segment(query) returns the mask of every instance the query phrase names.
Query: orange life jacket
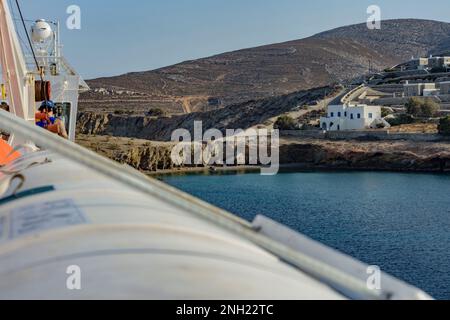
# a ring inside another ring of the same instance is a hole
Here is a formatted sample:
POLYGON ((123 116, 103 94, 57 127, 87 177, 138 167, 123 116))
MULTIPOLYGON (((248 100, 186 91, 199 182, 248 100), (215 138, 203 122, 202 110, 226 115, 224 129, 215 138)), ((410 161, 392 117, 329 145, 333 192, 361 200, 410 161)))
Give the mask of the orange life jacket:
POLYGON ((41 127, 43 128, 47 128, 47 127, 50 123, 50 121, 47 114, 42 112, 37 112, 35 115, 35 121, 36 125, 41 127))
POLYGON ((7 142, 2 139, 0 139, 0 166, 3 166, 8 164, 22 156, 20 152, 14 151, 14 150, 7 142))

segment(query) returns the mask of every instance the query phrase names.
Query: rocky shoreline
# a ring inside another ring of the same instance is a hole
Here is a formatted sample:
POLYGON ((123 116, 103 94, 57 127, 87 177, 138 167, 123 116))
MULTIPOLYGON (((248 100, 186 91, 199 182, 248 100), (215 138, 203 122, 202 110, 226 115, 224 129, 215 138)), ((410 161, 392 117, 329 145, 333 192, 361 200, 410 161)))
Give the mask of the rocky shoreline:
MULTIPOLYGON (((444 142, 377 141, 335 141, 312 139, 282 138, 280 149, 280 167, 302 170, 351 170, 415 172, 446 173, 450 172, 450 142, 444 142)), ((148 173, 199 172, 220 170, 255 169, 255 167, 220 167, 212 168, 200 166, 196 167, 178 167, 171 161, 171 151, 174 145, 170 142, 156 142, 138 139, 102 136, 79 135, 78 143, 92 150, 121 163, 129 165, 143 172, 148 173)))
POLYGON ((427 142, 393 141, 379 141, 375 142, 353 141, 342 141, 310 140, 300 141, 296 139, 290 139, 283 142, 280 149, 280 163, 284 165, 292 164, 306 169, 325 170, 353 170, 384 171, 419 172, 440 172, 438 173, 450 172, 450 143, 444 142, 431 143, 427 142))

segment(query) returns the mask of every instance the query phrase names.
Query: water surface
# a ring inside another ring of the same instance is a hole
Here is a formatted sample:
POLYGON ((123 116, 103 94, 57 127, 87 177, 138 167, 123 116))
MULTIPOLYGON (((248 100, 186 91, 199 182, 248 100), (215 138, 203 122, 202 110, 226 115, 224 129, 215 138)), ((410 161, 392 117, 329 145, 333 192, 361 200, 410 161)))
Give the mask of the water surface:
POLYGON ((271 176, 262 176, 256 173, 242 174, 182 175, 162 176, 162 180, 180 189, 234 213, 250 221, 258 214, 263 214, 292 228, 308 236, 370 264, 378 265, 385 271, 426 291, 438 299, 450 299, 450 175, 359 172, 293 173, 289 172, 271 176))

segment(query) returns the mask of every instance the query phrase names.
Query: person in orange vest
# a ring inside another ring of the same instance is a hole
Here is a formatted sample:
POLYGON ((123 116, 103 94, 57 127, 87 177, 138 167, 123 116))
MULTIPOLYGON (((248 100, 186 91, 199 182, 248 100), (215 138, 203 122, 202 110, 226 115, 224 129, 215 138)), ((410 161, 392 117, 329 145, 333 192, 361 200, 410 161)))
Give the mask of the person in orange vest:
POLYGON ((52 101, 44 101, 35 116, 36 125, 37 125, 53 133, 57 134, 66 139, 69 138, 63 121, 56 117, 56 107, 52 101))
MULTIPOLYGON (((21 157, 21 153, 13 150, 15 149, 9 145, 8 142, 10 136, 9 133, 5 133, 1 131, 0 148, 0 166, 4 166, 21 157)), ((0 108, 2 110, 7 112, 11 111, 9 106, 6 102, 2 102, 0 108)))
POLYGON ((47 114, 48 110, 48 109, 47 105, 43 104, 42 104, 38 111, 35 115, 35 121, 36 125, 45 129, 47 129, 48 125, 49 125, 50 121, 47 114))

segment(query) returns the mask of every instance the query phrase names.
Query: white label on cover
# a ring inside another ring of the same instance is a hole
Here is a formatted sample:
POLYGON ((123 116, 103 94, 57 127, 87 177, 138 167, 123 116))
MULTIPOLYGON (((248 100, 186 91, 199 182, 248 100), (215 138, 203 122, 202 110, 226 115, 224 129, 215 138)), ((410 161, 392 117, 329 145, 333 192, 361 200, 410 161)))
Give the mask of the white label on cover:
POLYGON ((88 223, 83 214, 73 200, 67 200, 51 201, 42 203, 38 203, 24 207, 19 208, 11 211, 11 218, 10 239, 14 239, 22 236, 47 230, 88 223))

